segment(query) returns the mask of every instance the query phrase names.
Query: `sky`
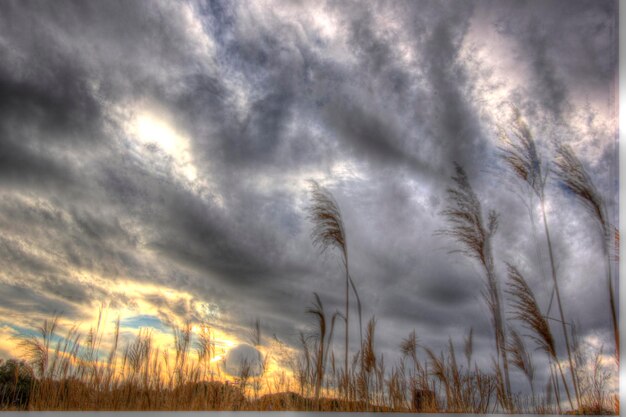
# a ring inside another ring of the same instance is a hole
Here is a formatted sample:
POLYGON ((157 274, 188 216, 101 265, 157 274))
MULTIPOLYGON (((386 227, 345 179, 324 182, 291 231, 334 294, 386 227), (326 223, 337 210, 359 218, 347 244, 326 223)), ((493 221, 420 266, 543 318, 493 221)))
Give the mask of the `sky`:
MULTIPOLYGON (((327 312, 343 311, 345 282, 338 252, 321 253, 311 240, 309 179, 316 180, 334 195, 345 223, 350 269, 362 301, 364 321, 376 317, 376 347, 391 363, 399 357, 399 344, 414 329, 420 342, 436 351, 446 346, 449 338, 462 350, 463 338, 473 328, 476 360, 488 366, 494 353, 491 319, 481 294, 484 278, 479 264, 457 252, 458 244, 436 232, 446 228, 444 211, 455 162, 464 167, 485 211, 498 210, 501 222, 493 243, 496 271, 504 289, 507 261, 516 264, 527 279, 542 307, 548 304, 551 289, 544 234, 533 228, 520 184, 509 177, 498 157, 498 126, 506 126, 512 104, 521 110, 548 162, 556 142, 572 145, 606 203, 612 224, 617 224, 617 1, 261 1, 154 1, 146 2, 3 1, 0 5, 0 312, 0 356, 17 356, 14 336, 37 326, 54 314, 87 330, 103 305, 109 322, 120 316, 124 335, 149 325, 166 333, 170 323, 210 321, 226 350, 244 341, 258 318, 266 341, 274 337, 295 348, 301 332, 311 332, 314 318, 306 313, 318 293, 327 312)), ((547 206, 564 307, 587 346, 613 350, 601 240, 591 216, 549 176, 547 188, 547 206)), ((525 390, 522 374, 512 373, 514 388, 525 390)), ((358 329, 352 320, 351 347, 358 346, 358 329)), ((334 350, 342 353, 343 345, 338 336, 334 350)))

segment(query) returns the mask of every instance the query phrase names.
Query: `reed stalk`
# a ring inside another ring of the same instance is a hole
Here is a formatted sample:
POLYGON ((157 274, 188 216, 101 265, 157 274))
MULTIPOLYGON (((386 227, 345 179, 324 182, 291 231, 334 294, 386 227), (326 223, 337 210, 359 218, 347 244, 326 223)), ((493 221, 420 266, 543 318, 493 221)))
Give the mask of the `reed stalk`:
POLYGON ((494 328, 498 367, 499 371, 504 373, 503 378, 505 389, 503 405, 507 410, 511 408, 510 397, 511 393, 507 353, 505 344, 506 338, 505 323, 503 319, 500 291, 494 268, 491 241, 497 229, 498 223, 498 215, 494 210, 489 211, 486 223, 484 222, 480 201, 471 186, 464 170, 460 165, 455 164, 455 174, 452 178, 454 186, 448 189, 448 207, 441 212, 448 220, 449 228, 437 232, 437 234, 448 236, 454 239, 460 243, 462 248, 451 252, 459 252, 471 258, 479 261, 485 273, 486 289, 483 294, 490 309, 494 328))
POLYGON ((339 250, 344 268, 345 276, 345 343, 344 366, 346 379, 349 374, 348 370, 349 344, 349 294, 351 285, 357 302, 359 321, 359 331, 362 339, 361 306, 360 299, 349 270, 347 239, 340 209, 332 194, 325 188, 321 186, 315 181, 310 180, 312 206, 309 209, 309 217, 314 224, 312 235, 313 243, 320 248, 322 252, 330 248, 335 248, 339 250))
MULTIPOLYGON (((526 185, 531 192, 531 196, 536 196, 540 202, 541 214, 548 250, 553 288, 553 293, 556 297, 562 330, 570 368, 570 374, 577 402, 580 403, 580 398, 570 339, 566 326, 566 322, 557 275, 556 265, 546 211, 546 198, 545 189, 549 170, 544 167, 544 163, 539 154, 535 140, 528 125, 522 116, 518 108, 513 107, 513 117, 509 129, 500 128, 500 139, 501 145, 499 149, 501 158, 513 173, 516 178, 526 185)), ((534 227, 534 211, 531 206, 530 215, 534 227)), ((551 296, 548 314, 553 300, 551 296)))
POLYGON ((617 310, 613 285, 611 262, 611 247, 614 230, 609 221, 606 206, 603 199, 599 193, 581 162, 570 146, 558 143, 555 161, 555 172, 563 188, 576 198, 590 214, 597 224, 601 237, 605 260, 606 282, 609 298, 609 304, 615 343, 615 358, 619 365, 619 329, 617 317, 617 310))

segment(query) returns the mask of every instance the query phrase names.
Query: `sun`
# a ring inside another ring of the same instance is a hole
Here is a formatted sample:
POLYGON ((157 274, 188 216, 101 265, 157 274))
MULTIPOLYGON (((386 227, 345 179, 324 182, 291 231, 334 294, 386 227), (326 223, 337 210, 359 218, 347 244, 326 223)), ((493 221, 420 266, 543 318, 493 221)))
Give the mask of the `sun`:
POLYGON ((182 147, 186 147, 185 138, 182 137, 163 121, 148 113, 141 113, 135 119, 134 124, 138 139, 145 143, 153 143, 166 152, 174 155, 183 151, 182 147))

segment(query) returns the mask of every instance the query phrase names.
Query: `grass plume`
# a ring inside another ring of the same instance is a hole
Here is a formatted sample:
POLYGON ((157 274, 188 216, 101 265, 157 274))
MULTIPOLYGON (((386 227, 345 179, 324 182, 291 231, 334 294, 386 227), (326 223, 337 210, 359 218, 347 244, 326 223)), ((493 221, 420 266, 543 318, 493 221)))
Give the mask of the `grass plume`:
POLYGON ((611 245, 613 240, 617 240, 614 228, 610 225, 605 204, 582 163, 568 144, 558 144, 555 162, 555 172, 562 187, 575 197, 590 214, 598 226, 602 239, 606 263, 607 288, 609 295, 609 301, 615 344, 615 356, 619 364, 619 331, 614 288, 611 269, 611 245))
POLYGON ((461 244, 461 249, 455 250, 479 261, 485 273, 486 285, 485 297, 490 310, 494 328, 496 349, 500 362, 498 368, 502 367, 505 390, 505 407, 509 409, 510 385, 507 354, 505 345, 506 337, 505 323, 503 319, 499 285, 495 272, 491 244, 491 240, 498 228, 498 215, 494 210, 489 211, 486 222, 484 221, 480 201, 475 193, 463 168, 455 163, 455 174, 452 179, 455 185, 447 190, 448 198, 448 206, 442 213, 448 221, 449 228, 438 232, 439 234, 451 237, 461 244))
POLYGON ((515 366, 527 377, 531 390, 531 397, 534 398, 534 366, 531 359, 531 356, 527 350, 521 336, 514 330, 511 330, 510 334, 511 338, 507 344, 507 350, 509 351, 511 359, 511 363, 515 366))
POLYGON ((334 248, 338 250, 342 256, 342 261, 344 266, 346 282, 345 289, 345 347, 344 368, 347 376, 348 371, 349 343, 349 292, 351 285, 357 301, 359 321, 359 331, 362 332, 361 315, 361 305, 359 296, 349 271, 348 252, 346 235, 340 209, 333 195, 325 188, 321 186, 315 181, 311 179, 310 184, 311 200, 312 204, 309 208, 309 216, 314 225, 311 236, 314 244, 320 248, 322 252, 330 248, 334 248))
POLYGON ((574 407, 556 351, 554 338, 549 325, 546 319, 542 314, 531 289, 522 275, 517 268, 508 263, 508 274, 509 280, 507 293, 511 295, 511 301, 513 318, 522 322, 523 326, 532 332, 529 336, 535 341, 539 348, 547 354, 550 360, 554 362, 558 368, 564 385, 570 406, 574 407))
MULTIPOLYGON (((570 367, 570 374, 577 401, 580 402, 580 398, 570 339, 565 325, 566 321, 558 282, 556 266, 546 211, 546 199, 545 188, 549 170, 544 168, 544 164, 540 157, 535 140, 529 127, 518 108, 513 106, 513 116, 508 129, 501 127, 499 136, 501 144, 499 148, 501 158, 517 178, 531 190, 531 201, 533 196, 539 198, 541 213, 548 250, 553 284, 553 288, 548 309, 548 315, 552 304, 553 295, 556 295, 557 305, 560 317, 561 325, 570 367)), ((534 227, 534 210, 531 203, 530 208, 530 217, 534 227)))

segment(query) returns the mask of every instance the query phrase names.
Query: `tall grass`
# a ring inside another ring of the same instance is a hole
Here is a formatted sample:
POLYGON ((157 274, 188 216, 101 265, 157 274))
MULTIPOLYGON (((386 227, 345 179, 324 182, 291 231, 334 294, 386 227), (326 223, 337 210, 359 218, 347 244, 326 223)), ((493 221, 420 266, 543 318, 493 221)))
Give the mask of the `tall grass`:
POLYGON ((609 304, 615 343, 615 356, 619 364, 619 330, 617 318, 617 310, 611 269, 611 245, 613 241, 614 227, 610 224, 605 203, 579 159, 570 146, 560 143, 557 147, 555 162, 556 167, 555 171, 563 188, 576 198, 590 214, 597 224, 602 239, 605 258, 606 282, 609 298, 609 304))
MULTIPOLYGON (((571 408, 574 408, 568 387, 563 373, 562 368, 557 356, 554 339, 548 323, 546 319, 542 314, 532 291, 523 276, 514 266, 509 264, 508 267, 509 287, 507 291, 512 297, 511 303, 513 310, 513 317, 522 322, 525 327, 532 332, 530 338, 535 341, 539 348, 547 354, 550 361, 550 366, 556 366, 559 371, 568 399, 571 408)), ((558 382, 554 381, 554 391, 558 399, 558 382)))
POLYGON ((240 409, 245 403, 243 388, 219 380, 219 372, 215 372, 210 360, 214 348, 210 336, 210 330, 205 326, 196 337, 197 355, 191 354, 192 334, 190 324, 172 328, 174 350, 170 352, 155 346, 152 331, 143 329, 131 340, 123 346, 119 346, 119 319, 115 325, 108 355, 101 348, 103 333, 100 320, 84 337, 73 326, 63 336, 57 333, 58 319, 45 320, 38 336, 29 336, 23 339, 19 345, 35 371, 37 377, 32 388, 28 408, 34 410, 165 410, 240 409))
MULTIPOLYGON (((335 366, 333 348, 333 322, 338 313, 328 317, 320 297, 314 294, 314 302, 306 313, 314 317, 316 327, 310 335, 302 334, 300 350, 291 352, 292 373, 283 372, 272 380, 266 373, 254 373, 252 364, 242 365, 239 375, 233 378, 222 373, 218 362, 210 361, 214 351, 214 344, 208 324, 193 332, 188 324, 171 329, 172 350, 156 345, 153 331, 142 329, 125 343, 120 343, 119 319, 104 339, 103 326, 95 326, 84 336, 72 326, 61 336, 57 318, 45 321, 38 336, 25 336, 22 352, 35 370, 29 400, 21 405, 30 410, 262 410, 361 411, 400 411, 485 413, 500 411, 506 395, 502 374, 494 357, 494 369, 480 369, 472 360, 473 336, 466 336, 462 342, 466 365, 461 365, 451 338, 446 349, 438 353, 419 343, 416 333, 412 333, 399 344, 400 361, 389 368, 376 347, 376 322, 373 318, 368 322, 361 349, 351 357, 351 365, 347 371, 335 366)), ((533 395, 526 402, 512 395, 508 405, 511 412, 553 412, 556 404, 560 413, 559 375, 563 381, 548 323, 541 315, 533 295, 522 276, 511 267, 509 287, 515 319, 522 321, 530 332, 527 336, 549 355, 551 377, 546 397, 533 395)), ((595 366, 578 366, 583 389, 582 406, 576 411, 596 414, 607 410, 616 411, 619 404, 607 393, 606 386, 609 376, 600 365, 601 351, 592 359, 577 351, 579 363, 595 361, 595 366)), ((531 356, 521 347, 508 345, 512 364, 524 370, 532 382, 531 356)), ((0 392, 17 392, 11 385, 5 385, 0 374, 0 392)), ((511 339, 516 344, 522 339, 518 334, 511 339)), ((0 404, 13 407, 19 407, 7 401, 0 404)))
POLYGON ((347 239, 341 214, 339 207, 333 195, 325 188, 321 186, 315 181, 310 181, 311 200, 312 204, 309 208, 309 216, 314 224, 312 233, 313 243, 320 248, 322 252, 330 248, 335 248, 339 250, 343 264, 345 273, 345 311, 344 315, 345 323, 345 344, 344 367, 344 376, 349 377, 348 366, 349 368, 349 300, 350 286, 352 287, 357 303, 359 323, 360 340, 362 340, 362 314, 360 297, 350 274, 349 267, 347 239))
POLYGON ((530 353, 528 352, 521 336, 513 328, 510 333, 511 334, 511 338, 507 344, 507 349, 510 354, 511 359, 511 363, 515 366, 525 375, 528 380, 531 391, 531 398, 535 398, 534 381, 534 376, 535 370, 532 362, 530 353))
MULTIPOLYGON (((318 332, 316 335, 316 346, 314 358, 314 369, 315 391, 314 395, 316 404, 318 404, 325 375, 327 362, 334 331, 335 321, 339 313, 337 312, 332 315, 329 324, 320 296, 314 292, 315 301, 313 306, 307 312, 317 318, 318 332)), ((307 349, 307 355, 308 353, 308 346, 307 349)))
MULTIPOLYGON (((518 108, 513 107, 513 117, 508 129, 500 127, 500 156, 517 179, 527 186, 531 196, 530 213, 531 220, 534 226, 534 210, 531 197, 535 197, 539 200, 541 211, 541 217, 549 255, 551 275, 553 283, 553 292, 556 296, 558 311, 570 368, 570 374, 576 397, 577 402, 580 401, 577 381, 570 340, 566 326, 566 322, 557 274, 556 264, 546 211, 546 186, 549 170, 547 164, 541 158, 529 126, 523 118, 518 108)), ((552 301, 552 295, 548 309, 549 314, 552 301)))
POLYGON ((360 310, 360 300, 349 271, 348 252, 347 240, 340 209, 332 194, 325 188, 320 185, 316 181, 310 180, 311 192, 311 198, 312 204, 309 209, 310 214, 310 218, 314 224, 312 233, 313 243, 323 251, 331 248, 335 248, 339 250, 343 264, 345 273, 345 311, 344 315, 345 323, 345 344, 344 369, 347 373, 349 361, 349 295, 350 285, 351 283, 359 305, 359 329, 363 328, 360 322, 361 313, 360 310))
POLYGON ((492 249, 492 239, 498 227, 498 215, 493 209, 489 212, 485 223, 480 202, 472 187, 464 170, 460 165, 455 165, 455 174, 452 178, 454 186, 447 190, 448 198, 448 206, 442 213, 448 221, 449 228, 437 233, 451 237, 460 243, 462 249, 456 250, 471 258, 478 260, 485 274, 485 283, 486 291, 483 293, 490 311, 494 330, 496 351, 498 355, 497 372, 503 372, 503 378, 499 379, 504 385, 503 407, 510 409, 510 397, 511 393, 506 343, 506 325, 502 313, 502 305, 499 284, 495 273, 492 249))

